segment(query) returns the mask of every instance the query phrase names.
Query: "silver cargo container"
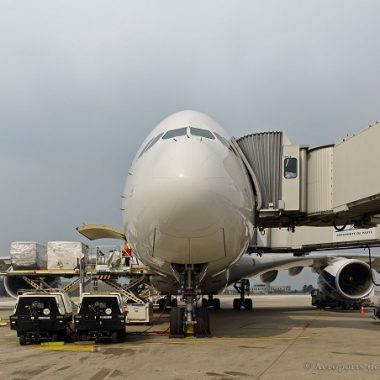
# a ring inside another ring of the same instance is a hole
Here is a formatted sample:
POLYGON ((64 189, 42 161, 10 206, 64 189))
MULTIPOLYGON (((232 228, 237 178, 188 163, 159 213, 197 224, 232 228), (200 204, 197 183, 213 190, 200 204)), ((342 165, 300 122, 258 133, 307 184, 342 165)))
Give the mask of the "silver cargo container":
POLYGON ((35 242, 12 242, 10 248, 11 264, 14 269, 47 269, 47 251, 46 246, 41 245, 35 242))
POLYGON ((78 267, 80 259, 85 258, 86 262, 88 258, 88 246, 80 242, 54 241, 52 242, 48 242, 47 249, 48 262, 47 267, 49 269, 73 269, 78 267))

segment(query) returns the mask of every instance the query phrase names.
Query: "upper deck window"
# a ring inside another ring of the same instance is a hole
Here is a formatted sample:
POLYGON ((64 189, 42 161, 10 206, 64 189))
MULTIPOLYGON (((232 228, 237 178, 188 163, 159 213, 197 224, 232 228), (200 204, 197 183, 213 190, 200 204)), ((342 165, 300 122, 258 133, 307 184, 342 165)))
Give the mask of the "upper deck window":
POLYGON ((215 139, 214 135, 208 130, 198 128, 190 127, 190 131, 191 135, 196 136, 204 137, 210 139, 215 139))
POLYGON ((183 128, 180 128, 167 131, 163 137, 162 138, 166 140, 167 139, 173 138, 175 137, 182 136, 186 135, 187 131, 187 127, 183 128))
POLYGON ((220 142, 228 148, 230 148, 230 145, 227 139, 215 132, 214 133, 214 134, 220 142))

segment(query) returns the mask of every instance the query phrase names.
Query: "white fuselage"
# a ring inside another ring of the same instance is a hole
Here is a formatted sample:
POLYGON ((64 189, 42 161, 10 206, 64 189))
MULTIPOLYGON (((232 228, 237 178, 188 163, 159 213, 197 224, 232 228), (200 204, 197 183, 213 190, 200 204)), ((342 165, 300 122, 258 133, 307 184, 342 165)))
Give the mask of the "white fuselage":
POLYGON ((137 153, 128 174, 123 195, 123 217, 125 235, 131 247, 144 264, 164 274, 172 274, 171 264, 207 264, 206 276, 212 276, 226 269, 244 253, 252 236, 254 219, 254 197, 250 180, 241 160, 228 145, 229 135, 213 120, 202 113, 191 111, 183 111, 174 114, 162 121, 149 135, 137 153))

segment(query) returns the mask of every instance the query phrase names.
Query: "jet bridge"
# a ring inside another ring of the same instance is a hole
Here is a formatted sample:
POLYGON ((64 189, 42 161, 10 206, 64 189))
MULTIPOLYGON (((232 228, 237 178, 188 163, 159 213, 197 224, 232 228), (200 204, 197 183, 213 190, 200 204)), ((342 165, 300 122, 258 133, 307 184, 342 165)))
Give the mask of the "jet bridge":
POLYGON ((311 149, 305 145, 293 145, 283 132, 268 132, 251 134, 238 139, 231 138, 232 148, 242 159, 250 175, 256 198, 257 210, 257 226, 261 229, 271 227, 287 227, 293 229, 297 226, 344 226, 353 224, 357 227, 371 228, 380 222, 380 193, 380 178, 377 174, 380 161, 380 123, 376 123, 356 134, 346 137, 335 144, 311 149))

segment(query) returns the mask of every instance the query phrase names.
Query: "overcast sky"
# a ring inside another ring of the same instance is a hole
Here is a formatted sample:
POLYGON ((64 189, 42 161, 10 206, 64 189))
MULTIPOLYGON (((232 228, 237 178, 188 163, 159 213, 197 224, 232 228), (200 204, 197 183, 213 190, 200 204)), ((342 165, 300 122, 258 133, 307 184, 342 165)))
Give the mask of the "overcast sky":
MULTIPOLYGON (((173 1, 100 1, 0 0, 0 255, 6 255, 11 241, 75 240, 79 238, 73 227, 85 223, 101 223, 121 226, 120 196, 126 174, 136 151, 148 132, 166 115, 184 109, 195 109, 209 114, 236 137, 255 131, 284 130, 293 142, 316 146, 331 143, 380 119, 380 76, 379 1, 303 1, 233 1, 211 0, 173 1)), ((305 283, 309 279, 300 277, 300 282, 305 283)))

